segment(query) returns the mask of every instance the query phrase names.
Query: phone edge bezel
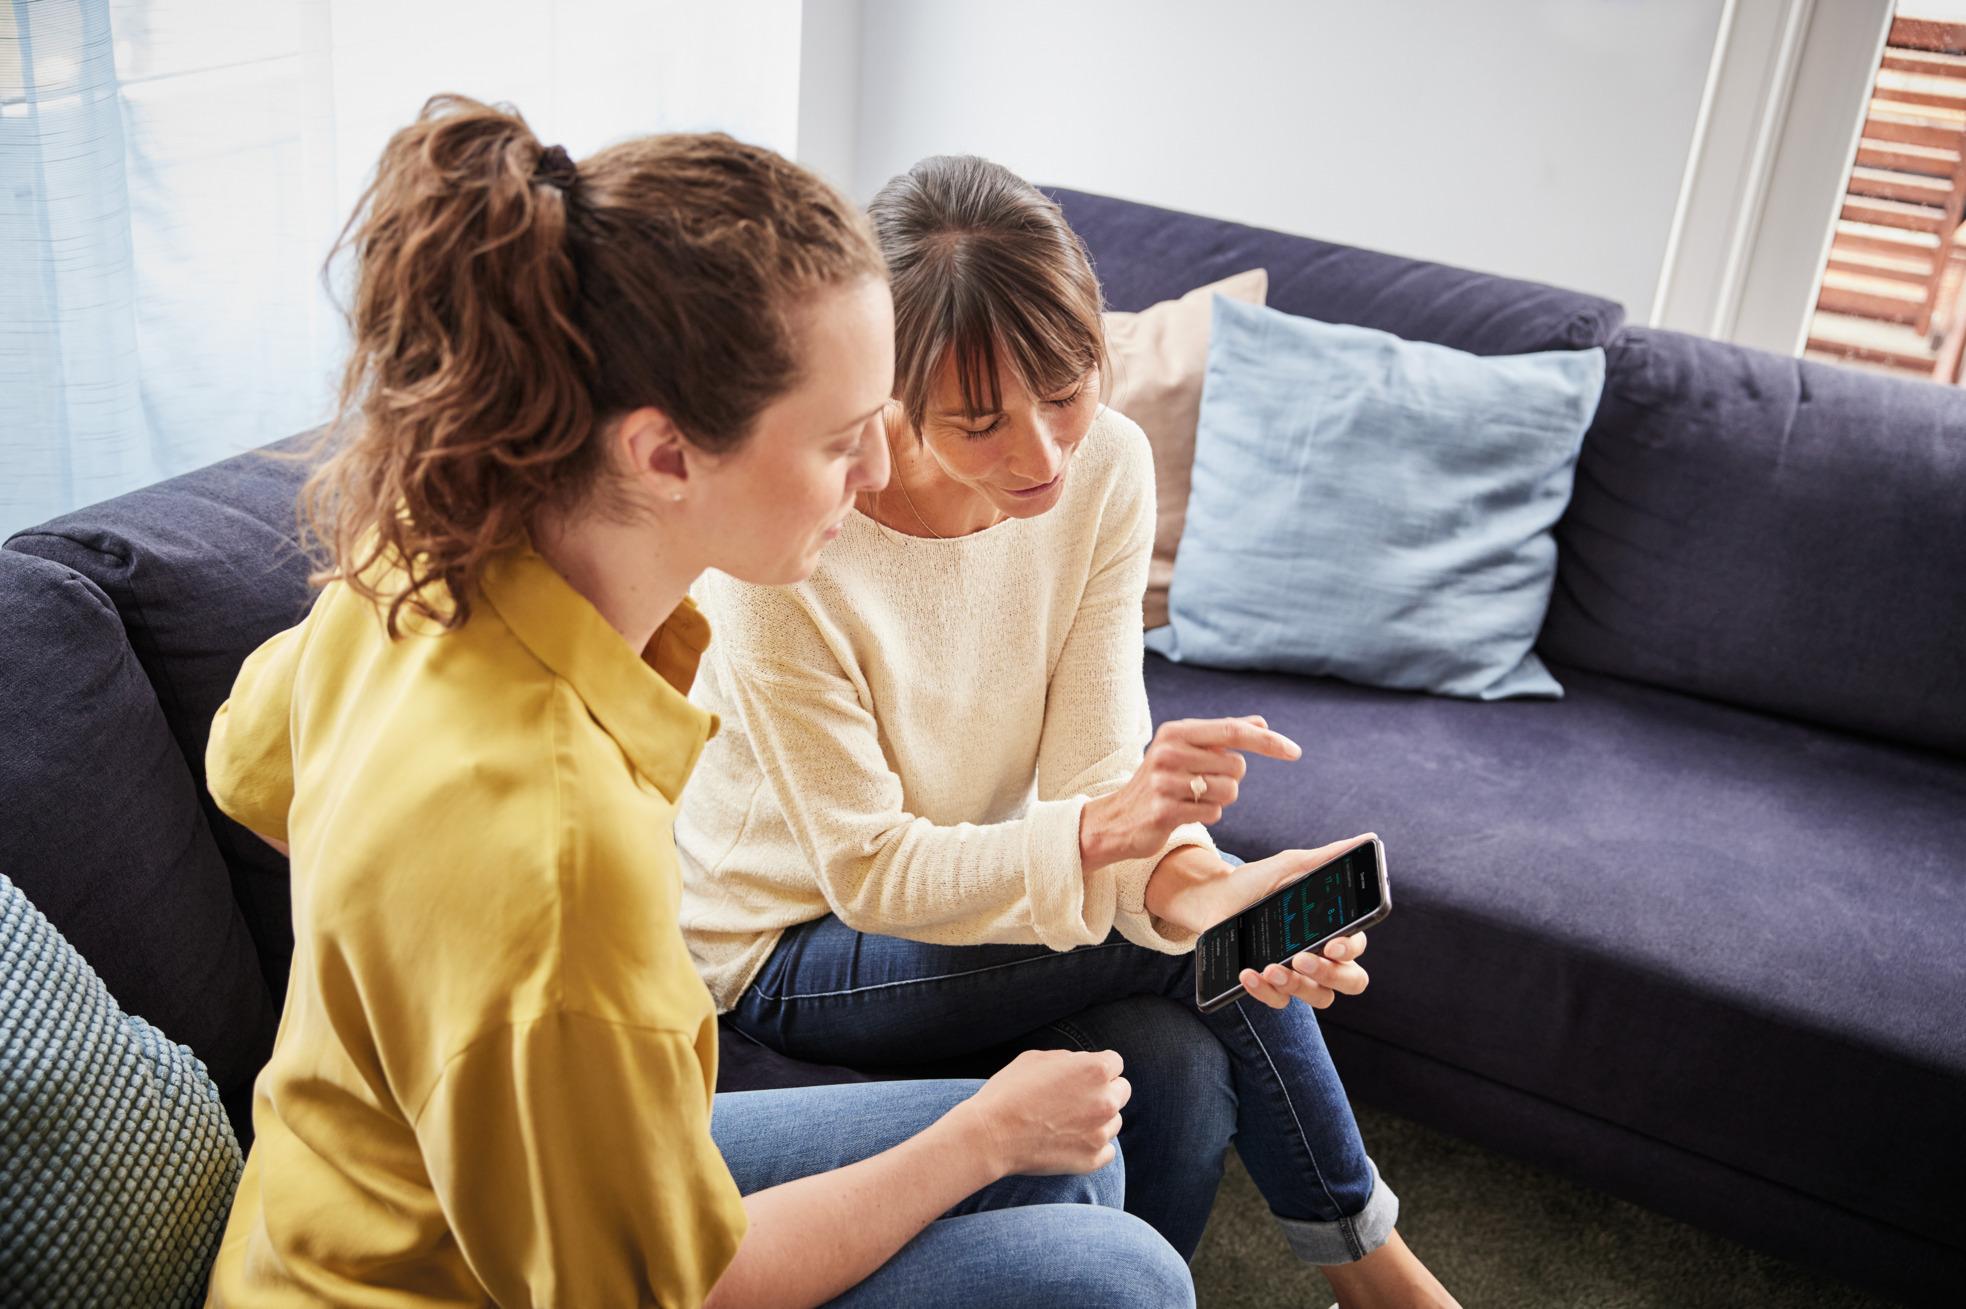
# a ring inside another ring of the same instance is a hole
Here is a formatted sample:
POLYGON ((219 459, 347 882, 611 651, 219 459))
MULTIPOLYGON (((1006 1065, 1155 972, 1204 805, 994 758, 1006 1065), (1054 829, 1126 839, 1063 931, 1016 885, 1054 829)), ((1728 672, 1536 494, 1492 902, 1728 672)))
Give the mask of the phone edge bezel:
MULTIPOLYGON (((1338 936, 1365 930, 1384 920, 1390 913, 1392 900, 1383 839, 1373 835, 1368 841, 1374 848, 1376 869, 1380 891, 1380 905, 1364 918, 1340 928, 1308 946, 1306 950, 1315 950, 1338 936)), ((1213 1013, 1249 993, 1239 982, 1227 992, 1207 1000, 1201 996, 1199 953, 1200 937, 1213 927, 1197 934, 1194 971, 1197 1008, 1204 1014, 1213 1013)), ((1234 912, 1240 914, 1255 904, 1275 895, 1350 853, 1358 847, 1354 846, 1309 869, 1289 883, 1251 901, 1234 912)))

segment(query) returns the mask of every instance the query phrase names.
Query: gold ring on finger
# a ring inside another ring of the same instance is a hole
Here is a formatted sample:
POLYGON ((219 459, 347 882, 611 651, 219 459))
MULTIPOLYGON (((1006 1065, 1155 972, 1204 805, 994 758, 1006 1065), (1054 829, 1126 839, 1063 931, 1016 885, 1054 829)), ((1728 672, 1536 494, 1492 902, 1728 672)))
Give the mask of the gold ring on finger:
POLYGON ((1202 774, 1191 775, 1190 784, 1190 791, 1195 802, 1200 803, 1207 792, 1208 785, 1202 774))

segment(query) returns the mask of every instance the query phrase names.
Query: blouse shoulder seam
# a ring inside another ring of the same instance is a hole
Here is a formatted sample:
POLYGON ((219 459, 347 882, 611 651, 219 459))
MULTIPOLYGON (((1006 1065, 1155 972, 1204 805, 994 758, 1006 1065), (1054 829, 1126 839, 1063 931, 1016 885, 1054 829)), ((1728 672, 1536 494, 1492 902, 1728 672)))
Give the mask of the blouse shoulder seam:
POLYGON ((412 1128, 418 1126, 437 1092, 456 1065, 484 1044, 503 1035, 556 1018, 577 1018, 621 1031, 657 1038, 670 1038, 694 1048, 696 1033, 663 1024, 629 1022, 558 1004, 548 1010, 521 1018, 509 1018, 488 1026, 445 1058, 410 1118, 412 1128))

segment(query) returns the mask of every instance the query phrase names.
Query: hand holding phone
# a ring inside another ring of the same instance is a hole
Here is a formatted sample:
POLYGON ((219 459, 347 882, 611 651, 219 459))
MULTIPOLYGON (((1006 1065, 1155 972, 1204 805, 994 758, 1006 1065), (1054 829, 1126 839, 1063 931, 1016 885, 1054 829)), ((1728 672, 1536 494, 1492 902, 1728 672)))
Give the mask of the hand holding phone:
POLYGON ((1329 1008, 1340 994, 1356 996, 1364 991, 1369 983, 1369 974, 1357 960, 1364 952, 1368 937, 1362 932, 1332 940, 1317 952, 1302 952, 1292 958, 1288 965, 1271 965, 1261 972, 1246 968, 1239 977, 1245 994, 1272 1008, 1281 1009, 1298 1000, 1318 1009, 1329 1008))
POLYGON ((1334 992, 1357 994, 1368 981, 1354 960, 1363 949, 1363 929, 1386 918, 1392 907, 1382 844, 1374 835, 1327 847, 1329 856, 1201 934, 1196 951, 1196 999, 1203 1012, 1212 1012, 1248 994, 1276 1008, 1296 997, 1321 1008, 1331 1003, 1334 992))

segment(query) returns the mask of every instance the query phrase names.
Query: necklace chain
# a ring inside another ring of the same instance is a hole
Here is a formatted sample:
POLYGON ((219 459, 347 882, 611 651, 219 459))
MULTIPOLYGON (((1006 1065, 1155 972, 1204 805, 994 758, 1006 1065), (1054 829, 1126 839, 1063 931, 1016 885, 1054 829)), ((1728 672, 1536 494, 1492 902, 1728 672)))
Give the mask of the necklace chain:
POLYGON ((902 491, 906 502, 920 525, 934 537, 939 540, 947 539, 929 525, 913 501, 911 495, 908 491, 905 480, 900 474, 897 467, 894 479, 902 491))

